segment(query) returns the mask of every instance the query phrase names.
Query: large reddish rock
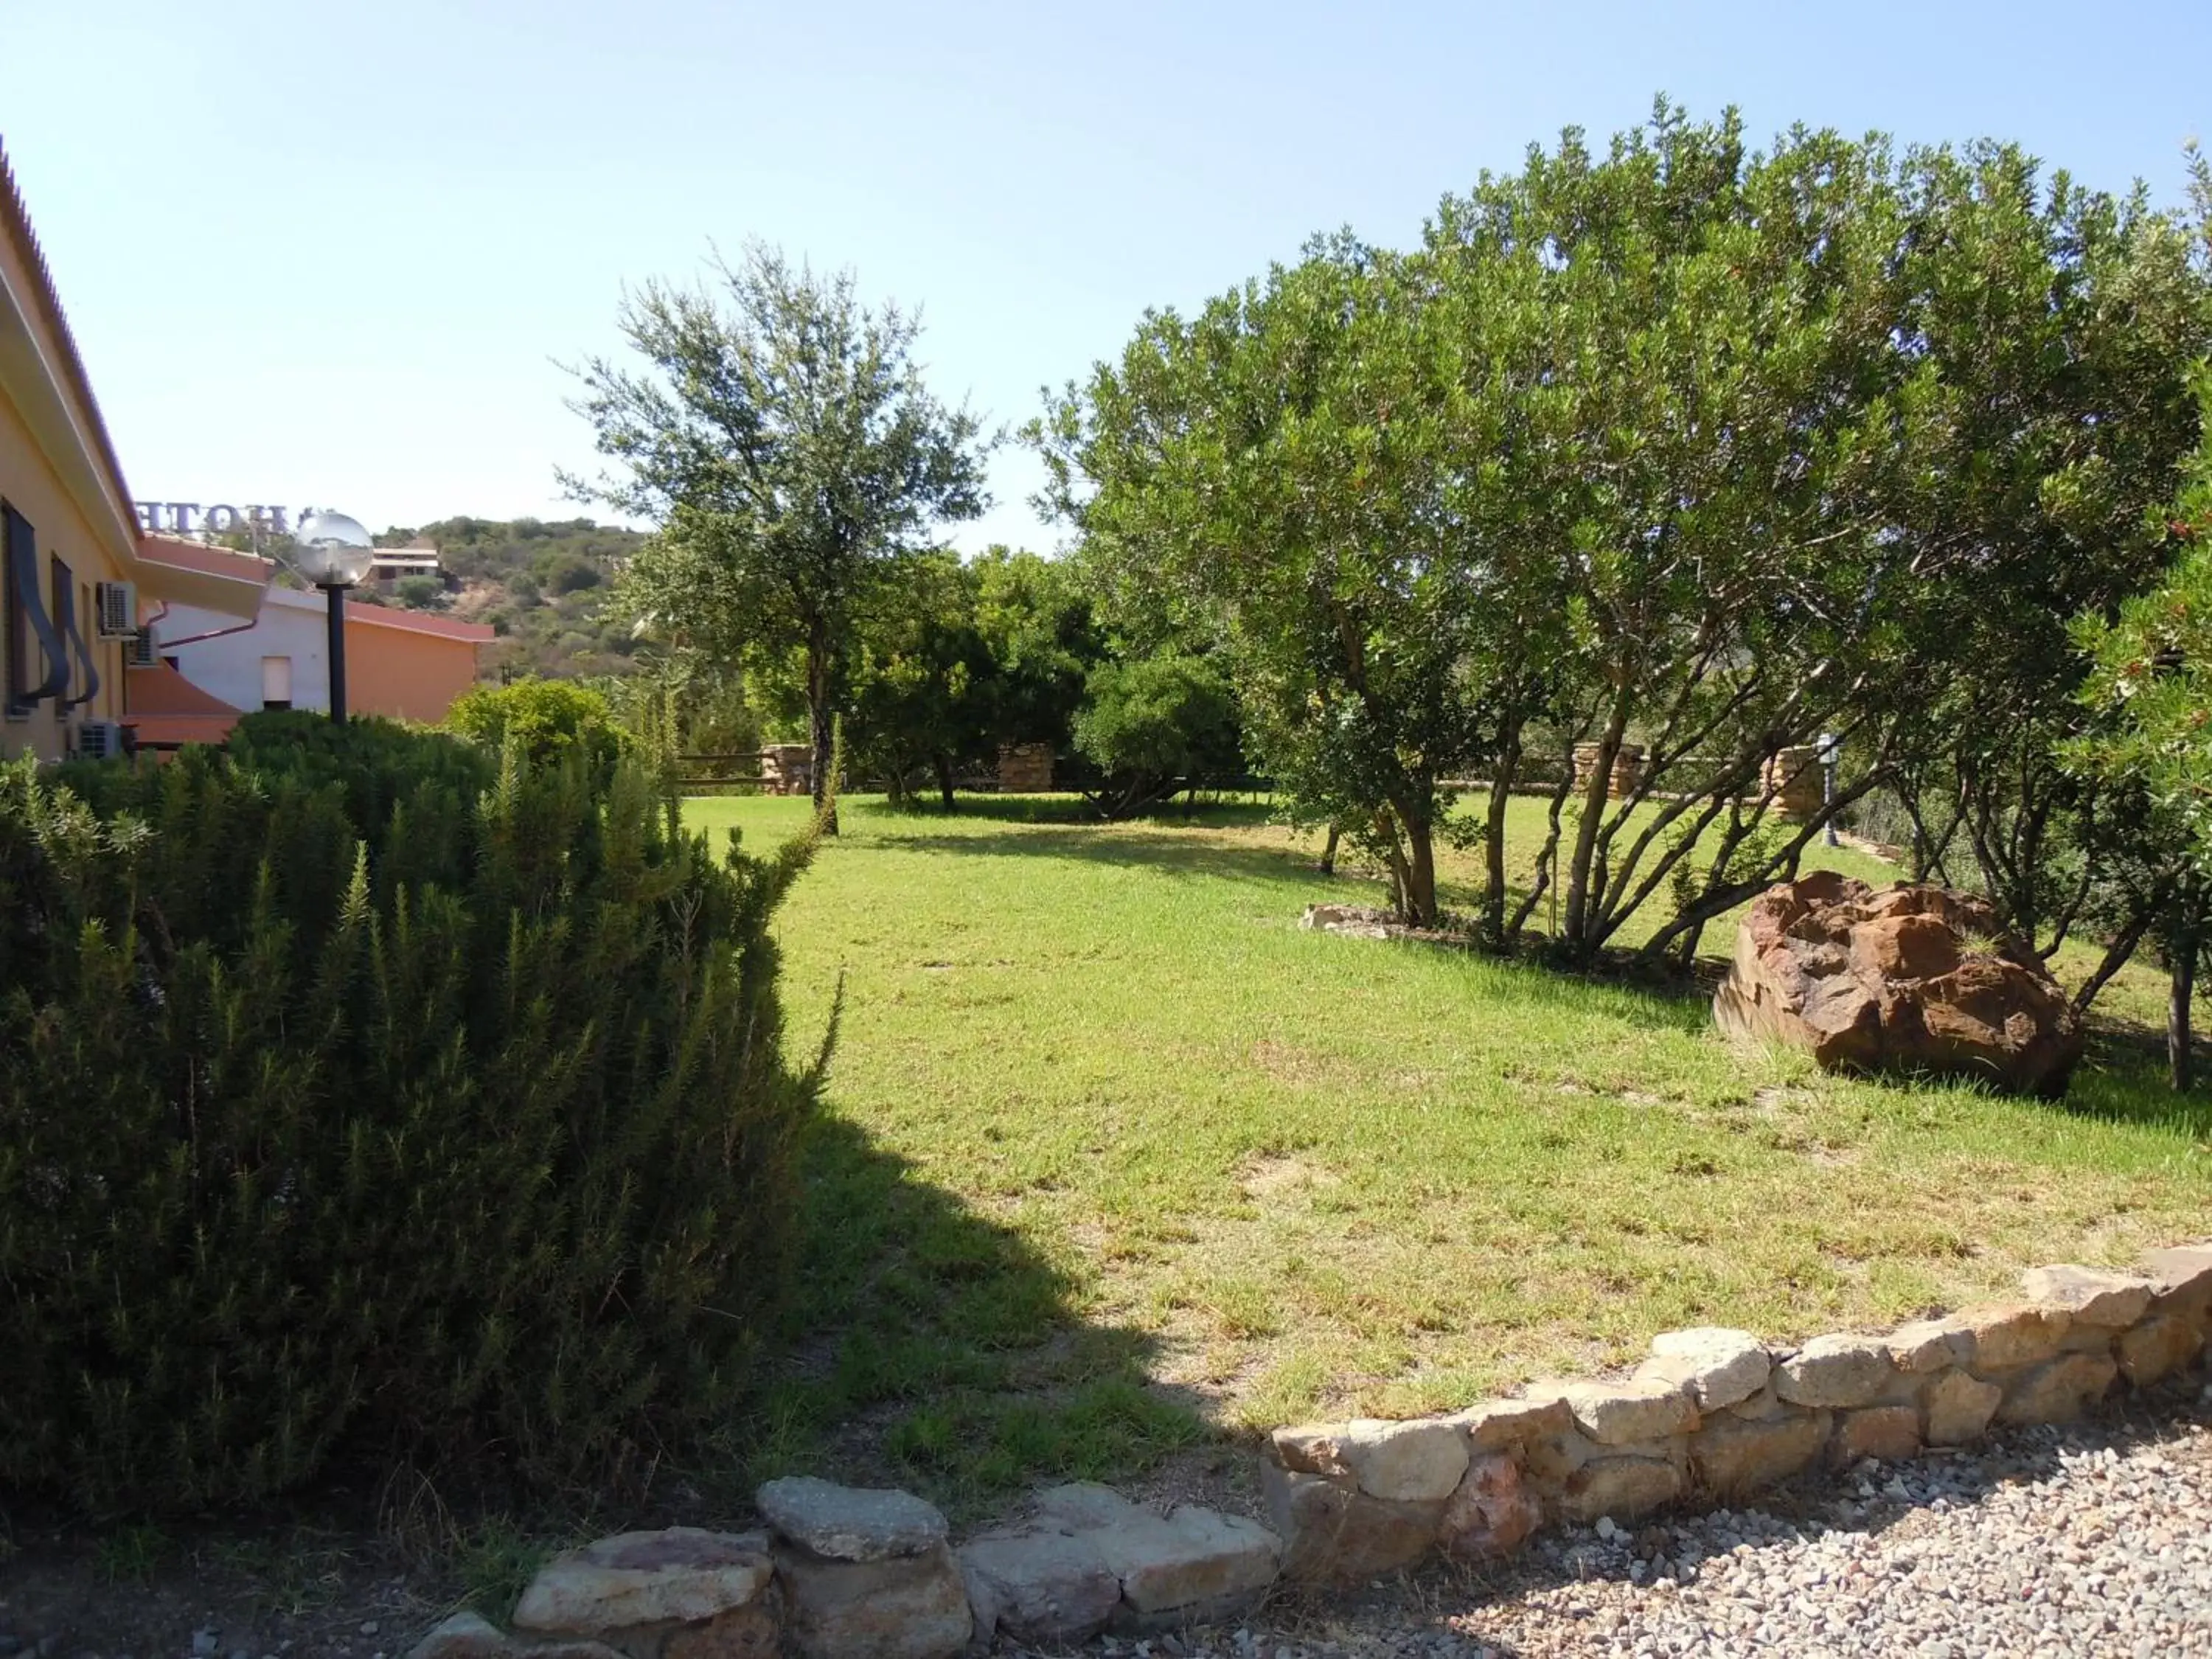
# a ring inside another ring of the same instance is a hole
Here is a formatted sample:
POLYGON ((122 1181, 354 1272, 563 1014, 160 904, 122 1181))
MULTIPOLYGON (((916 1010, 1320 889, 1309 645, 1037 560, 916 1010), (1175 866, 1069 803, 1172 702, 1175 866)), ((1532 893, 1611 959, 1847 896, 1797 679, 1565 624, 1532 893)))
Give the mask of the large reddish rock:
POLYGON ((1830 871, 1773 887, 1754 902, 1739 928, 1733 965, 1712 1006, 1720 1029, 1803 1048, 1825 1068, 1972 1077, 2013 1091, 2056 1097, 2063 1092, 2083 1050, 2082 1026, 2063 992, 2035 957, 2004 932, 1990 907, 1977 898, 1936 887, 1901 883, 1883 891, 1830 871))

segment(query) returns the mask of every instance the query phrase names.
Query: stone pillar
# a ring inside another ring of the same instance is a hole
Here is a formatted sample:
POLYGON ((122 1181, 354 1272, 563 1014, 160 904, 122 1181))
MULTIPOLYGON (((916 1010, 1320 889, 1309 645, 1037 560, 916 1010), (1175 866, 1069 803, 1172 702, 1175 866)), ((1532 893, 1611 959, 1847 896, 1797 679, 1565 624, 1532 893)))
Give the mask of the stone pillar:
POLYGON ((1054 747, 1048 743, 1004 744, 1000 749, 996 770, 1000 793, 1048 793, 1054 787, 1054 747))
POLYGON ((767 792, 776 795, 811 794, 811 746, 798 743, 766 745, 762 752, 762 773, 763 787, 767 792))
MULTIPOLYGON (((1644 751, 1641 744, 1623 744, 1615 755, 1608 785, 1608 796, 1618 800, 1633 793, 1640 783, 1644 751)), ((1574 787, 1578 794, 1587 787, 1591 770, 1595 766, 1602 745, 1595 743, 1578 744, 1574 748, 1574 787)))
POLYGON ((1760 795, 1772 792, 1771 807, 1784 818, 1802 822, 1818 815, 1825 801, 1824 774, 1816 746, 1804 745, 1782 749, 1766 761, 1761 773, 1760 795))

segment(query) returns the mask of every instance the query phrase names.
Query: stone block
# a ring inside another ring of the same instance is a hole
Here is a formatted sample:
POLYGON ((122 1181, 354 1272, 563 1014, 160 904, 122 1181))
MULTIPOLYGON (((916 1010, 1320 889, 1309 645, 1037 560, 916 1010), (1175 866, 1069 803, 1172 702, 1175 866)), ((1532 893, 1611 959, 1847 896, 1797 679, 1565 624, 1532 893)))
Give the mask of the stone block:
POLYGON ((1758 1394, 1768 1380, 1771 1358, 1765 1346, 1749 1332, 1723 1328, 1697 1328, 1661 1334, 1651 1340, 1651 1356, 1638 1370, 1638 1378, 1670 1382, 1686 1389, 1704 1413, 1735 1405, 1758 1394))
POLYGON ((1569 1475, 1555 1506, 1562 1519, 1586 1523, 1607 1516, 1620 1522, 1647 1513, 1680 1498, 1687 1486, 1684 1471, 1675 1462, 1609 1455, 1587 1464, 1569 1475))
POLYGON ((1845 1408, 1866 1406, 1881 1400, 1893 1389, 1898 1375, 1885 1338, 1837 1333, 1815 1338, 1776 1368, 1775 1390, 1784 1401, 1812 1408, 1845 1408))
POLYGON ((2143 1269, 2154 1285, 2157 1310, 2163 1313, 2185 1309, 2200 1312, 2212 1306, 2212 1243, 2170 1248, 2152 1252, 2144 1258, 2143 1269))
POLYGON ((1416 1565, 1437 1541, 1445 1500, 1403 1503, 1375 1498, 1325 1477, 1262 1465, 1262 1483, 1271 1521, 1283 1540, 1282 1570, 1288 1577, 1309 1582, 1341 1585, 1360 1583, 1416 1565))
POLYGON ((1060 1533, 1036 1531, 992 1534, 972 1540, 957 1552, 967 1584, 980 1640, 988 1643, 993 1626, 1025 1644, 1080 1645, 1104 1628, 1121 1595, 1120 1580, 1089 1539, 1060 1533))
POLYGON ((1309 1425, 1277 1431, 1272 1438, 1277 1461, 1287 1469, 1349 1480, 1368 1496, 1394 1502, 1439 1501, 1449 1496, 1458 1486, 1469 1462, 1468 1442, 1463 1431, 1451 1420, 1431 1419, 1399 1422, 1362 1419, 1340 1425, 1309 1425))
POLYGON ((2066 1353, 2011 1381, 1997 1413, 2003 1421, 2014 1424, 2049 1424, 2067 1421, 2077 1417, 2107 1391, 2118 1376, 2118 1366, 2109 1356, 2101 1354, 2066 1353))
POLYGON ((1797 1409, 1780 1398, 1775 1389, 1773 1379, 1771 1376, 1767 1384, 1748 1398, 1726 1408, 1726 1414, 1733 1418, 1753 1421, 1762 1421, 1790 1413, 1797 1409))
POLYGON ((1839 1413, 1830 1454, 1833 1462, 1845 1467, 1868 1458, 1886 1462, 1901 1461, 1916 1455, 1922 1449, 1920 1413, 1914 1406, 1875 1406, 1839 1413))
POLYGON ((2153 1293, 2152 1283, 2136 1276, 2073 1264, 2060 1264, 2033 1268, 2022 1276, 2022 1289, 2028 1299, 2038 1306, 2064 1310, 2074 1325, 2118 1328, 2133 1324, 2148 1311, 2153 1293))
POLYGON ((2118 1335, 2115 1347, 2118 1371, 2133 1387, 2148 1387, 2188 1364, 2203 1347, 2203 1330, 2196 1319, 2185 1312, 2155 1316, 2118 1335))
POLYGON ((1179 1506, 1163 1518, 1102 1486, 1079 1482, 1040 1494, 1036 1507, 1042 1522, 1090 1540, 1121 1582, 1125 1601, 1138 1613, 1150 1614, 1203 1602, 1225 1604, 1263 1590, 1275 1577, 1283 1546, 1275 1535, 1255 1522, 1191 1506, 1179 1506))
POLYGON ((1659 1380, 1633 1380, 1621 1383, 1567 1383, 1557 1389, 1579 1428, 1598 1444, 1612 1446, 1662 1438, 1697 1429, 1700 1415, 1692 1398, 1676 1384, 1659 1380))
POLYGON ((699 1622, 750 1604, 768 1589, 774 1571, 765 1537, 758 1534, 727 1534, 687 1527, 615 1535, 557 1556, 539 1571, 516 1606, 513 1623, 518 1631, 553 1635, 606 1637, 634 1627, 699 1622))
POLYGON ((2070 1324, 2070 1316, 2063 1310, 2043 1308, 2027 1304, 2006 1304, 1967 1310, 1959 1318, 1974 1334, 1975 1345, 1974 1370, 1984 1374, 2042 1363, 2057 1354, 2070 1324))
POLYGON ((799 1659, 950 1659, 966 1650, 973 1621, 963 1576, 951 1550, 942 1543, 921 1553, 866 1561, 830 1560, 796 1545, 781 1545, 775 1551, 776 1570, 786 1596, 787 1644, 799 1659))
POLYGON ((1443 1420, 1455 1425, 1466 1436, 1472 1454, 1506 1449, 1538 1437, 1557 1434, 1571 1428, 1574 1419, 1565 1401, 1555 1394, 1542 1397, 1482 1402, 1447 1416, 1443 1420))
POLYGON ((1925 1402, 1925 1439, 1930 1446, 1966 1445, 1983 1437, 2003 1396, 2004 1389, 1996 1384, 1984 1382, 1961 1369, 1941 1374, 1928 1388, 1925 1402))
POLYGON ((773 1589, 751 1606, 730 1611, 702 1624, 681 1627, 668 1635, 660 1659, 776 1659, 781 1650, 781 1592, 773 1589))
POLYGON ((1542 1504, 1524 1482, 1520 1467, 1510 1454, 1491 1453, 1473 1460, 1459 1487, 1446 1503, 1437 1528, 1437 1547, 1449 1559, 1467 1565, 1511 1556, 1542 1522, 1542 1504))
POLYGON ((1975 1336, 1972 1327, 1955 1316, 1910 1322, 1892 1333, 1887 1340, 1891 1358, 1899 1371, 1909 1376, 1924 1375, 1955 1366, 1971 1366, 1975 1358, 1975 1336))
POLYGON ((1796 1474, 1814 1462, 1827 1442, 1831 1420, 1826 1410, 1797 1413, 1761 1422, 1724 1416, 1710 1422, 1691 1438, 1691 1458, 1698 1486, 1721 1496, 1740 1494, 1769 1486, 1796 1474))
POLYGON ((763 1517, 780 1536, 824 1559, 860 1563, 925 1553, 945 1543, 948 1531, 945 1516, 927 1501, 902 1491, 847 1487, 811 1477, 792 1477, 768 1481, 758 1489, 755 1498, 763 1517))

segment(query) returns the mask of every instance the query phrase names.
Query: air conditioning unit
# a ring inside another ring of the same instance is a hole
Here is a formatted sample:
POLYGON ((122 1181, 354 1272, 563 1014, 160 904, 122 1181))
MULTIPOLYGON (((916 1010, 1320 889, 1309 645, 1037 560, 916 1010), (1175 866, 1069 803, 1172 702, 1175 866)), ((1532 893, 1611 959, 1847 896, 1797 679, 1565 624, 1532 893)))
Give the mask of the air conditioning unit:
POLYGON ((78 758, 101 760, 120 757, 125 751, 125 728, 118 722, 109 720, 85 720, 76 726, 73 748, 78 758))
POLYGON ((124 643, 123 654, 125 667, 137 669, 153 669, 161 665, 156 634, 151 625, 136 629, 124 643))
POLYGON ((135 585, 125 582, 104 581, 95 584, 94 593, 98 635, 104 639, 127 639, 137 631, 138 623, 135 585))

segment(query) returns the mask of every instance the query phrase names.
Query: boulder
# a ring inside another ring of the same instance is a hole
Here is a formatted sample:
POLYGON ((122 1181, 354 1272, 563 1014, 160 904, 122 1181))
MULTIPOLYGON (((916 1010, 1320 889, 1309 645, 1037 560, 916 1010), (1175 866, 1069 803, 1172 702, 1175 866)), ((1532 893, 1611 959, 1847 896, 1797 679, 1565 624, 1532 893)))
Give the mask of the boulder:
POLYGON ((1771 1363, 1767 1349, 1749 1332, 1721 1328, 1698 1328, 1660 1334, 1651 1340, 1651 1357, 1638 1370, 1638 1377, 1673 1382, 1688 1391, 1702 1412, 1711 1412, 1741 1403, 1757 1395, 1767 1382, 1771 1363))
POLYGON ((1856 879, 1823 870, 1770 889, 1755 901, 1739 927, 1732 969, 1713 1000, 1714 1018, 1723 1030, 1804 1048, 1825 1068, 1972 1077, 2011 1091, 2056 1097, 2063 1094, 2083 1050, 2084 1030, 2067 996, 2035 957, 2008 935, 1984 901, 1936 887, 1901 883, 1881 892, 1856 879))
POLYGON ((2008 1389, 1998 1413, 2004 1421, 2015 1424, 2049 1424, 2066 1421, 2079 1416, 2106 1393, 2118 1376, 2116 1362, 2104 1354, 2068 1353, 2016 1379, 2008 1389))
POLYGON ((609 1638, 637 1628, 705 1621, 755 1602, 770 1585, 773 1571, 766 1539, 759 1534, 729 1534, 679 1527, 615 1535, 559 1555, 540 1570, 516 1606, 513 1621, 516 1630, 537 1634, 609 1638))
POLYGON ((763 1516, 781 1536, 825 1559, 856 1562, 880 1560, 924 1553, 945 1542, 948 1529, 945 1516, 924 1500, 902 1491, 845 1487, 811 1476, 771 1480, 758 1489, 756 1500, 763 1516))
POLYGON ((1432 1419, 1406 1421, 1358 1419, 1344 1424, 1278 1429, 1272 1437, 1278 1462, 1286 1469, 1347 1479, 1368 1496, 1397 1503, 1443 1500, 1457 1488, 1468 1464, 1468 1440, 1459 1428, 1449 1421, 1432 1419))
POLYGON ((2203 1330, 2194 1319, 2184 1315, 2157 1316, 2120 1334, 2116 1344, 2116 1358, 2121 1374, 2133 1387, 2148 1387, 2188 1364, 2203 1346, 2203 1330))
POLYGON ((1874 1407, 1847 1411, 1838 1416, 1831 1455, 1835 1462, 1844 1467, 1869 1458, 1889 1462, 1913 1457, 1921 1449, 1919 1411, 1911 1405, 1874 1407))
POLYGON ((1657 1378, 1640 1377, 1623 1383, 1571 1382, 1558 1386, 1558 1395, 1565 1401, 1577 1425, 1593 1440, 1605 1446, 1620 1446, 1688 1432, 1698 1428, 1700 1415, 1695 1403, 1679 1384, 1657 1378))
POLYGON ((2003 1389, 1993 1383, 1985 1382, 1960 1370, 1944 1373, 1928 1387, 1925 1406, 1927 1443, 1935 1446, 1954 1446, 1971 1443, 1983 1437, 2003 1396, 2003 1389))
POLYGON ((2033 1268, 2023 1275, 2022 1288, 2028 1299, 2039 1306, 2065 1310, 2074 1325, 2118 1329, 2135 1323, 2148 1310, 2154 1287, 2150 1279, 2069 1263, 2033 1268))
POLYGON ((1887 1339, 1848 1334, 1835 1334, 1814 1338, 1803 1348, 1775 1368, 1775 1388, 1781 1399, 1790 1403, 1813 1408, 1845 1408, 1866 1406, 1881 1400, 1899 1381, 1887 1339))
POLYGON ((1486 1401, 1455 1413, 1444 1419, 1464 1433, 1473 1454, 1503 1450, 1532 1439, 1560 1434, 1572 1427, 1572 1415, 1565 1401, 1556 1396, 1486 1401))
POLYGON ((1510 1455, 1492 1452, 1473 1460, 1458 1489, 1447 1502, 1437 1528, 1437 1545, 1448 1558, 1467 1565, 1511 1555, 1542 1522, 1541 1504, 1526 1486, 1520 1468, 1510 1455))
POLYGON ((1687 1484, 1684 1469, 1674 1462, 1614 1455, 1591 1462, 1569 1474, 1557 1503, 1560 1516, 1571 1522, 1589 1522, 1605 1516, 1623 1520, 1636 1517, 1680 1498, 1687 1484))
POLYGON ((1252 1521, 1188 1505, 1178 1506, 1162 1517, 1100 1485, 1077 1483, 1041 1492, 1036 1504, 1040 1524, 1084 1539, 1092 1544, 1121 1583, 1124 1604, 1116 1611, 1116 1623, 1138 1626, 1154 1615, 1178 1613, 1188 1608, 1223 1609, 1261 1594, 1277 1575, 1282 1547, 1275 1534, 1252 1521))
POLYGON ((958 1552, 975 1619, 977 1641, 988 1642, 994 1626, 1021 1644, 1079 1646, 1104 1628, 1121 1596, 1120 1582, 1096 1547, 1085 1538, 1049 1531, 1026 1531, 988 1534, 971 1540, 958 1552))
POLYGON ((922 1553, 860 1561, 826 1559, 805 1548, 783 1544, 776 1551, 776 1569, 786 1598, 788 1644, 799 1659, 951 1659, 967 1648, 974 1625, 963 1577, 950 1549, 941 1543, 922 1553))
POLYGON ((1826 1412, 1808 1412, 1759 1422, 1724 1416, 1708 1423, 1690 1442, 1697 1481, 1706 1492, 1733 1497, 1773 1484, 1801 1471, 1817 1457, 1828 1437, 1831 1419, 1826 1412))
POLYGON ((1900 1371, 1915 1376, 1955 1366, 1970 1366, 1975 1359, 1975 1336, 1972 1328, 1956 1316, 1912 1322, 1892 1333, 1887 1342, 1892 1360, 1900 1371))
POLYGON ((1416 1565, 1438 1540, 1444 1501, 1396 1502, 1374 1498, 1327 1477, 1262 1466, 1261 1477, 1270 1521, 1285 1542, 1282 1570, 1293 1578, 1341 1586, 1360 1583, 1416 1565))
POLYGON ((2016 1303, 1973 1308, 1959 1316, 1961 1325, 1973 1334, 1974 1369, 1978 1372, 2003 1371, 2045 1361, 2058 1352, 2071 1324, 2071 1316, 2063 1310, 2016 1303))

